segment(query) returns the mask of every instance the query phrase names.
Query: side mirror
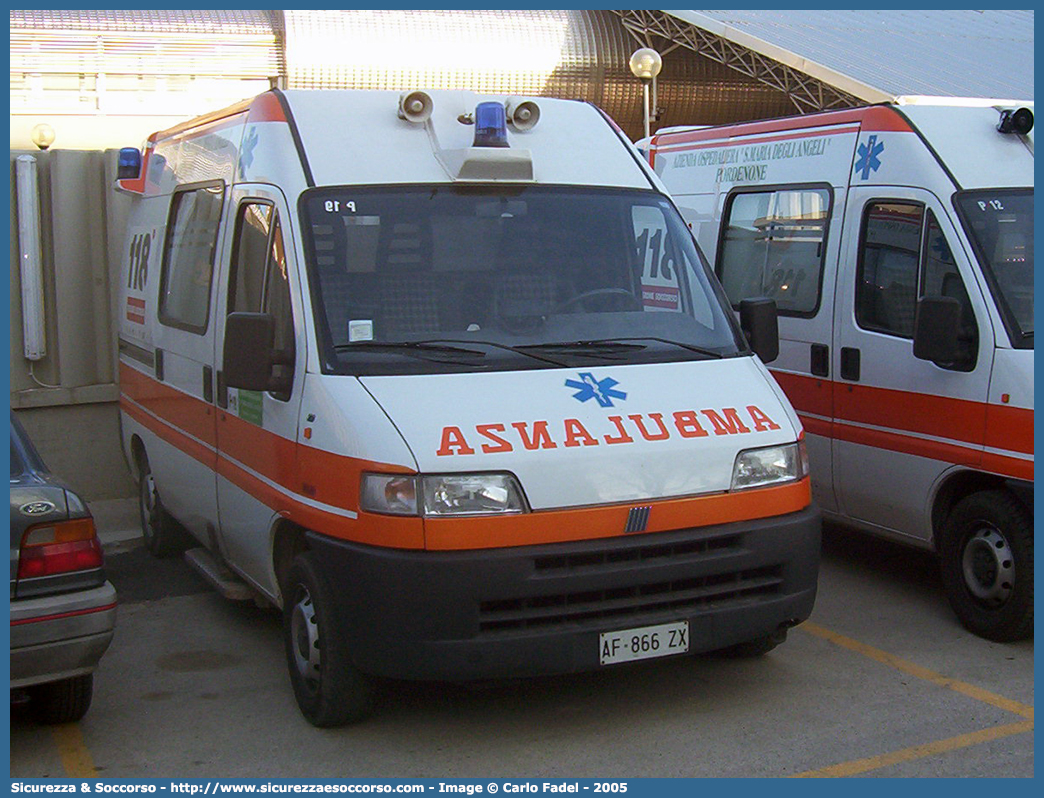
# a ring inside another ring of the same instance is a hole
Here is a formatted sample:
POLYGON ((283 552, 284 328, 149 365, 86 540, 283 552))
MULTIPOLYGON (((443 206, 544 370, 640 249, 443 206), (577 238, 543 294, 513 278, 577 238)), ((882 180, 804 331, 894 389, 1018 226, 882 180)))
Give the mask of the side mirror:
POLYGON ((750 347, 764 363, 769 363, 777 359, 779 352, 779 336, 776 304, 774 300, 766 298, 743 299, 740 304, 740 325, 750 347))
POLYGON ((922 297, 917 302, 914 326, 913 353, 916 358, 940 364, 954 363, 959 357, 959 336, 962 310, 960 301, 952 297, 940 296, 922 297))
POLYGON ((249 390, 265 391, 274 389, 273 370, 277 357, 274 349, 275 319, 270 313, 235 312, 228 315, 226 322, 222 368, 226 386, 249 390))

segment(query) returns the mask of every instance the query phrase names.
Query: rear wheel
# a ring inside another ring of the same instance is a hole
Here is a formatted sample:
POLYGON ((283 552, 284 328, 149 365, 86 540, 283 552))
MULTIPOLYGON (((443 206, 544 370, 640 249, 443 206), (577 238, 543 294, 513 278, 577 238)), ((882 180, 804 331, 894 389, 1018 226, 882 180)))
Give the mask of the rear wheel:
POLYGON ((87 674, 51 683, 39 685, 29 689, 32 712, 42 723, 55 724, 73 722, 82 718, 90 707, 93 690, 93 674, 87 674))
POLYGON ((981 637, 998 642, 1009 642, 1030 637, 1033 629, 1033 539, 1032 518, 1029 512, 1016 498, 1005 490, 979 492, 964 498, 956 505, 947 522, 939 547, 942 580, 951 606, 964 626, 981 637))
POLYGON ((339 623, 331 589, 317 566, 315 555, 309 551, 295 557, 284 582, 284 617, 283 630, 288 669, 296 700, 302 713, 309 722, 318 727, 333 727, 360 720, 372 712, 373 691, 370 679, 351 665, 347 644, 339 623))
POLYGON ((164 557, 184 551, 188 546, 188 536, 173 517, 172 518, 163 506, 146 456, 143 452, 140 459, 139 476, 139 516, 145 547, 155 556, 164 557))

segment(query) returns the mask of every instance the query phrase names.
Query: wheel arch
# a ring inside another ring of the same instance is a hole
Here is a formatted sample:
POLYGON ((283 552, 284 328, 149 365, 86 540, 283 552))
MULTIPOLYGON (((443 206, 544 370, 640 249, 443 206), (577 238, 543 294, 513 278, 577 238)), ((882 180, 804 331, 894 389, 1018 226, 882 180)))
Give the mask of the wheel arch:
MULTIPOLYGON (((1012 481, 1000 476, 969 469, 962 469, 948 474, 941 480, 934 493, 931 505, 931 525, 934 549, 938 551, 940 539, 953 508, 964 498, 975 493, 992 490, 1007 490, 1017 496, 1018 494, 1010 490, 1008 484, 1012 481)), ((1025 503, 1025 499, 1019 497, 1020 502, 1025 503)), ((1032 500, 1028 508, 1032 511, 1032 500)))
POLYGON ((310 549, 307 539, 307 530, 303 527, 287 518, 281 517, 273 523, 271 552, 272 556, 272 568, 278 593, 278 606, 282 608, 285 578, 295 558, 301 553, 310 549))

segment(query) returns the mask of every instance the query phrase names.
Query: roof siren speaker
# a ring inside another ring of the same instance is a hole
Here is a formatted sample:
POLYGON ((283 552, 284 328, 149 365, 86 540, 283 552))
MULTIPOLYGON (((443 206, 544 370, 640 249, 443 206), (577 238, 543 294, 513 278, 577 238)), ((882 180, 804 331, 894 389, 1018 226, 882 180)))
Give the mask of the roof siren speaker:
POLYGON ((536 126, 540 117, 540 110, 536 103, 530 100, 524 101, 512 98, 508 100, 505 107, 508 122, 518 131, 527 131, 536 126))
POLYGON ((431 116, 433 108, 432 98, 426 93, 422 91, 414 91, 410 92, 404 92, 400 95, 398 113, 399 118, 415 123, 423 123, 431 116))
POLYGON ((1015 110, 1009 109, 1001 110, 997 130, 1002 133, 1014 133, 1020 135, 1026 135, 1032 130, 1034 122, 1033 112, 1027 108, 1023 107, 1015 110))

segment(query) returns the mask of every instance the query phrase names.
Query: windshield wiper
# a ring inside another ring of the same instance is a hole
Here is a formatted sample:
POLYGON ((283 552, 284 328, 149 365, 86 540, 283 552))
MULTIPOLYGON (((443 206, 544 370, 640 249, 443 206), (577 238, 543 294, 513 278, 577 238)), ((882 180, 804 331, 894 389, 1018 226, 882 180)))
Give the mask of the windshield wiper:
POLYGON ((653 337, 628 337, 630 338, 599 339, 527 345, 518 348, 525 349, 539 349, 581 354, 588 356, 608 358, 631 351, 640 351, 646 349, 647 345, 635 342, 646 341, 676 346, 709 357, 720 359, 726 357, 719 352, 668 339, 653 337))
POLYGON ((523 350, 528 353, 532 350, 544 351, 557 354, 572 355, 609 360, 618 360, 624 353, 646 349, 644 345, 605 340, 578 340, 574 341, 519 345, 516 349, 523 350))
POLYGON ((523 351, 523 348, 489 341, 443 339, 434 339, 430 340, 395 342, 362 341, 336 345, 334 351, 343 352, 358 349, 401 351, 405 354, 425 355, 425 354, 454 356, 458 355, 483 358, 487 355, 483 351, 465 347, 472 346, 487 346, 511 352, 559 367, 566 365, 554 359, 523 351), (466 346, 456 346, 457 343, 466 346))
POLYGON ((367 341, 358 341, 344 344, 339 344, 334 346, 335 351, 342 352, 359 349, 376 350, 416 350, 424 352, 458 354, 484 357, 485 353, 479 350, 469 349, 450 345, 437 341, 413 341, 391 342, 367 341))

